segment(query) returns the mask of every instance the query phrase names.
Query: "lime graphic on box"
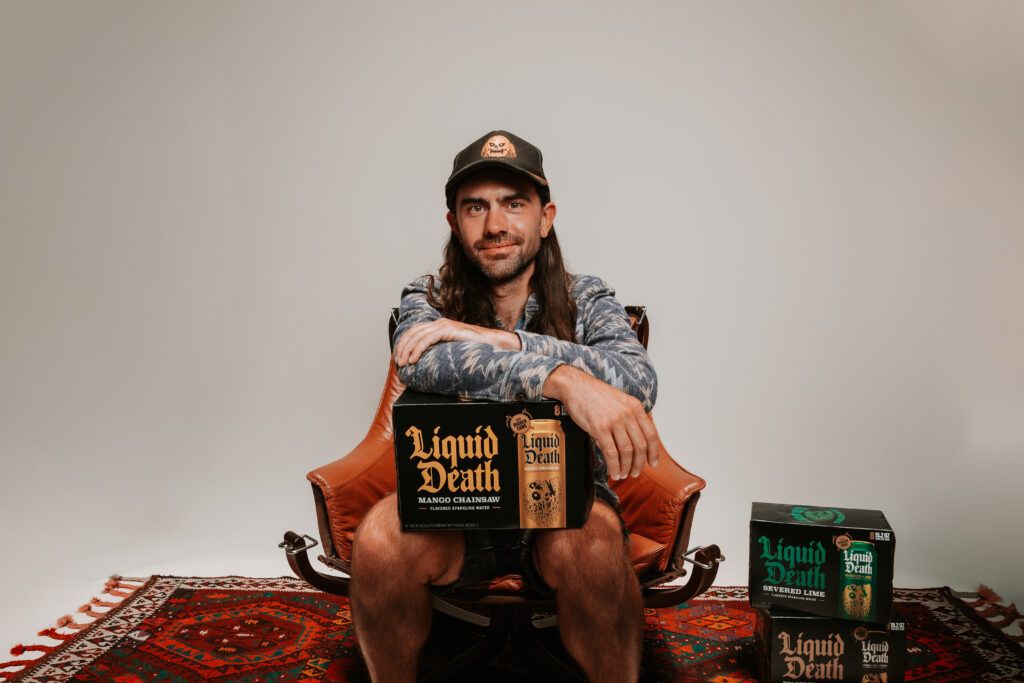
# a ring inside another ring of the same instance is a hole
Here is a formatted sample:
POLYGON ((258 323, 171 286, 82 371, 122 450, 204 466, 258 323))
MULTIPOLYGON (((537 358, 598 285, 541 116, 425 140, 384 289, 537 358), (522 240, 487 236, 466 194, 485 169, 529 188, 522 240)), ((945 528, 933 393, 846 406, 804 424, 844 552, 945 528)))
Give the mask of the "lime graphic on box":
POLYGON ((845 515, 839 509, 833 508, 821 508, 801 506, 794 506, 791 511, 792 517, 797 521, 801 522, 842 524, 845 520, 845 515))

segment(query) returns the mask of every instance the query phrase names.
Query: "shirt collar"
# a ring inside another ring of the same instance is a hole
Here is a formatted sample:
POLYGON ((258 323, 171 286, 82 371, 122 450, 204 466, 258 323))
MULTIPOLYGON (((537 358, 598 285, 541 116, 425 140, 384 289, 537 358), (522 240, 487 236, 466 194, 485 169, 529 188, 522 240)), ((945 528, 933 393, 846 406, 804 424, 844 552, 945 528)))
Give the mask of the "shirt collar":
MULTIPOLYGON (((514 329, 525 329, 539 309, 539 304, 535 295, 532 291, 528 297, 523 315, 517 323, 514 329)), ((493 326, 498 329, 504 329, 503 323, 495 313, 493 326)))

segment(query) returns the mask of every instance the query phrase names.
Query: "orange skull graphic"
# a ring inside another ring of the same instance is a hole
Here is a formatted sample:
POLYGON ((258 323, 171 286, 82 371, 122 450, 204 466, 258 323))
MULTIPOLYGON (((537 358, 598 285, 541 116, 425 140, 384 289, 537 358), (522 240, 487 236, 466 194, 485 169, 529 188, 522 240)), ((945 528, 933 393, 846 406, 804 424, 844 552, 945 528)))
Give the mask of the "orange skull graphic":
POLYGON ((494 135, 485 142, 481 151, 481 158, 516 158, 516 151, 514 146, 510 140, 503 135, 494 135))

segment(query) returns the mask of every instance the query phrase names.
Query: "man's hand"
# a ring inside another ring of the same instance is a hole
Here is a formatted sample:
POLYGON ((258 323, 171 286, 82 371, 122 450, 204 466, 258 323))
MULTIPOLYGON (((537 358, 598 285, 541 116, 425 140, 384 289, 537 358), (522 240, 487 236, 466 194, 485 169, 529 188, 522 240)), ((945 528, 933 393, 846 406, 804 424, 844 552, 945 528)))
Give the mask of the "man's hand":
POLYGON ((542 389, 542 395, 561 401, 565 406, 571 418, 585 431, 593 437, 604 455, 610 479, 623 479, 630 475, 637 477, 645 463, 656 466, 660 455, 658 432, 650 416, 645 411, 641 402, 626 393, 571 366, 563 365, 555 369, 548 377, 542 389))
POLYGON ((518 335, 504 331, 472 325, 445 318, 441 318, 430 322, 413 325, 400 339, 393 352, 394 362, 400 367, 416 363, 427 349, 437 343, 458 341, 487 343, 499 349, 510 350, 521 350, 521 345, 518 335))

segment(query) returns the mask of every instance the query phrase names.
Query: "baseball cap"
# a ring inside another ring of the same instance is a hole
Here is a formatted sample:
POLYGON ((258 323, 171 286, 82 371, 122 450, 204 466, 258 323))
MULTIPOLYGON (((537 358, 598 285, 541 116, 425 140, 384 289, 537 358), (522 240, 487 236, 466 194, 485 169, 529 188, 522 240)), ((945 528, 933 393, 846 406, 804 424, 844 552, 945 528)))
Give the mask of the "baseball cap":
POLYGON ((541 192, 542 198, 549 196, 549 185, 544 173, 542 164, 543 160, 541 151, 529 142, 507 131, 501 130, 493 130, 470 144, 456 155, 454 159, 452 172, 447 181, 445 188, 446 199, 449 209, 453 209, 455 194, 460 183, 472 174, 487 168, 504 168, 524 176, 536 185, 541 192))

